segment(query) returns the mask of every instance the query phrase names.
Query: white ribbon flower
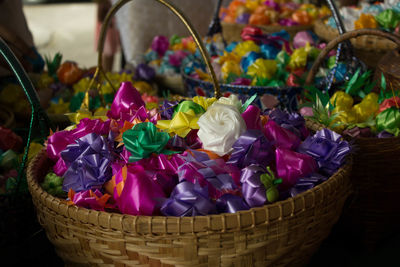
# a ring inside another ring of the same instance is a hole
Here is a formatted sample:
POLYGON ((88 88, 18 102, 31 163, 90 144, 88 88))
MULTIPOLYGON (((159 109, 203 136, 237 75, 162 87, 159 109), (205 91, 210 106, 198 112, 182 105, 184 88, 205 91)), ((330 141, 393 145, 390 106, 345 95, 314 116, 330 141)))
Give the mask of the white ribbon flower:
POLYGON ((221 156, 222 156, 228 153, 232 150, 232 146, 242 133, 246 132, 246 125, 239 111, 236 106, 224 104, 221 104, 217 102, 212 105, 198 120, 198 124, 200 128, 198 132, 198 136, 203 144, 203 148, 211 151, 221 156))
POLYGON ((235 107, 239 110, 241 109, 242 105, 241 99, 240 101, 237 96, 237 95, 232 94, 228 97, 222 97, 218 99, 217 103, 218 103, 226 105, 231 105, 235 107))

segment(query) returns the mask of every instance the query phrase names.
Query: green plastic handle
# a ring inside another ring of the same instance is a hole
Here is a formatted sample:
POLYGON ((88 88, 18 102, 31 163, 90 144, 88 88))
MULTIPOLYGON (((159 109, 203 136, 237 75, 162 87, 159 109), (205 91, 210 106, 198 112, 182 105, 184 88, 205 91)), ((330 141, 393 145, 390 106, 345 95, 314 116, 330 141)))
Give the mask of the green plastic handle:
POLYGON ((35 123, 37 120, 39 124, 41 137, 46 138, 49 133, 49 129, 54 129, 49 118, 46 113, 41 106, 37 93, 33 85, 24 69, 21 64, 12 51, 0 36, 0 53, 6 61, 15 75, 26 95, 31 106, 32 111, 28 135, 25 152, 18 172, 18 179, 16 188, 14 193, 18 193, 19 187, 23 174, 26 163, 30 145, 32 136, 32 131, 35 123))

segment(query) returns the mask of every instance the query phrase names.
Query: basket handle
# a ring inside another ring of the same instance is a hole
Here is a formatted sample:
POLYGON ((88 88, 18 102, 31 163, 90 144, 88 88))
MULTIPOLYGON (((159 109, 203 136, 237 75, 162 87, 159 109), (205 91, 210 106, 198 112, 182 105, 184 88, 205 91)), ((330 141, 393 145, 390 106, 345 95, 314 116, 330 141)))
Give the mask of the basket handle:
MULTIPOLYGON (((167 0, 154 0, 162 4, 174 13, 181 21, 186 27, 189 31, 195 42, 200 51, 202 57, 206 64, 211 76, 214 87, 214 94, 218 99, 221 95, 220 88, 218 83, 216 77, 213 67, 212 68, 210 57, 203 44, 199 35, 191 23, 185 15, 176 7, 167 0)), ((95 73, 93 77, 92 81, 96 80, 96 79, 100 73, 107 78, 104 72, 102 64, 102 57, 107 29, 110 23, 111 19, 118 10, 124 5, 133 0, 120 0, 115 4, 114 4, 107 14, 101 28, 99 41, 98 42, 98 65, 95 73)), ((85 95, 84 103, 88 108, 89 98, 88 90, 85 95)), ((91 88, 91 86, 88 87, 91 88)))
POLYGON ((40 104, 37 93, 35 90, 33 85, 24 69, 21 64, 12 51, 0 36, 0 53, 6 61, 15 75, 17 79, 24 91, 26 95, 31 106, 31 117, 27 140, 26 147, 20 167, 18 173, 17 185, 15 194, 17 193, 26 163, 30 145, 32 136, 32 131, 34 126, 35 120, 38 120, 41 133, 41 137, 47 137, 50 128, 54 130, 46 112, 43 109, 40 104))
POLYGON ((344 41, 350 40, 350 39, 365 35, 373 35, 385 38, 390 40, 397 44, 398 47, 400 47, 400 37, 393 34, 385 31, 374 29, 359 29, 344 33, 338 36, 334 39, 329 42, 326 46, 320 53, 311 68, 307 76, 306 80, 306 84, 309 85, 312 83, 319 68, 327 54, 340 43, 344 41))

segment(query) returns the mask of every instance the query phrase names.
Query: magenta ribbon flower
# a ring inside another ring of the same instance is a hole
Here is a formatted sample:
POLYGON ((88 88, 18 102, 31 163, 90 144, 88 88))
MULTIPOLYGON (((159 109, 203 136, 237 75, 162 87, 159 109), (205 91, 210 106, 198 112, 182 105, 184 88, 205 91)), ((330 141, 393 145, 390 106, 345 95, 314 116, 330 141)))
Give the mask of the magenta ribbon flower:
POLYGON ((305 154, 312 156, 317 162, 321 172, 327 175, 331 175, 336 172, 338 168, 343 165, 347 156, 351 150, 349 143, 347 141, 343 140, 342 136, 326 128, 319 131, 313 136, 309 137, 299 146, 298 151, 305 154))
POLYGON ((275 152, 276 160, 276 167, 278 176, 283 179, 282 186, 285 188, 290 187, 296 184, 298 179, 316 171, 318 168, 317 164, 313 157, 306 154, 299 153, 283 148, 277 148, 275 152))
POLYGON ((233 148, 233 152, 228 162, 226 163, 242 168, 246 167, 252 164, 259 164, 263 166, 267 166, 274 158, 274 151, 273 147, 270 142, 266 138, 262 132, 258 130, 248 130, 240 136, 238 140, 234 143, 233 148))
POLYGON ((112 175, 110 166, 112 161, 112 156, 106 139, 102 136, 92 133, 81 138, 77 139, 75 143, 68 145, 66 149, 61 152, 61 156, 68 168, 64 175, 63 190, 67 192, 72 189, 76 192, 78 192, 90 189, 100 189, 105 182, 110 179, 112 175))
POLYGON ((209 196, 207 187, 201 187, 198 183, 194 184, 187 181, 183 181, 176 186, 172 193, 170 197, 164 201, 161 207, 161 213, 166 216, 193 216, 213 214, 217 213, 215 204, 211 202, 209 196))

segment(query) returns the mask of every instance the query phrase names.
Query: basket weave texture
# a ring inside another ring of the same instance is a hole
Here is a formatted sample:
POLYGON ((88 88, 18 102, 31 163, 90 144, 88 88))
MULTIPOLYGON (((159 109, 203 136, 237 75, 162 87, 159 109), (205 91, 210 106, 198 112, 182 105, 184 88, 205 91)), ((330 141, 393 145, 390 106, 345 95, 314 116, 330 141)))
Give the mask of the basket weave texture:
POLYGON ((331 228, 340 216, 345 200, 351 192, 349 176, 351 168, 351 159, 329 179, 320 185, 295 197, 269 205, 237 213, 190 217, 134 216, 98 211, 67 205, 65 200, 53 197, 43 190, 39 184, 51 166, 51 164, 43 150, 30 162, 27 172, 28 185, 37 211, 38 220, 45 229, 49 240, 54 244, 57 253, 67 264, 99 266, 105 264, 113 264, 117 266, 301 266, 305 265, 324 239, 329 235, 331 228))
MULTIPOLYGON (((292 39, 293 39, 296 33, 300 31, 311 30, 313 27, 313 25, 300 25, 296 26, 266 25, 265 26, 261 25, 254 25, 260 28, 265 33, 274 33, 283 30, 287 31, 292 39)), ((221 22, 222 28, 224 30, 222 30, 224 38, 227 42, 240 41, 242 40, 240 35, 242 30, 246 25, 244 24, 221 22)))

